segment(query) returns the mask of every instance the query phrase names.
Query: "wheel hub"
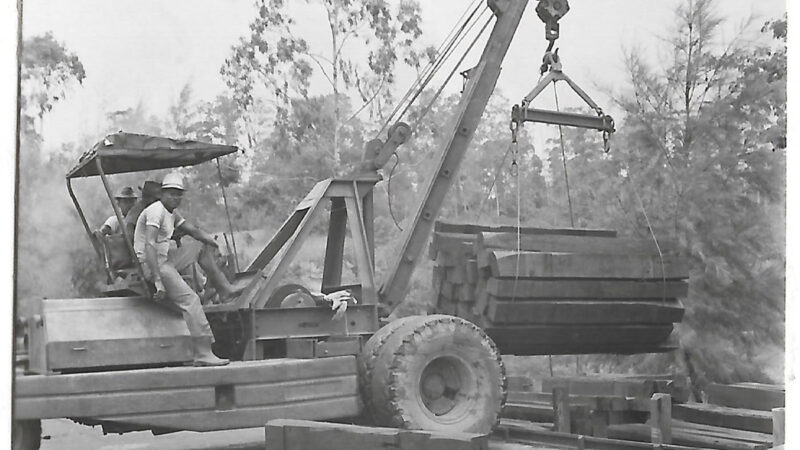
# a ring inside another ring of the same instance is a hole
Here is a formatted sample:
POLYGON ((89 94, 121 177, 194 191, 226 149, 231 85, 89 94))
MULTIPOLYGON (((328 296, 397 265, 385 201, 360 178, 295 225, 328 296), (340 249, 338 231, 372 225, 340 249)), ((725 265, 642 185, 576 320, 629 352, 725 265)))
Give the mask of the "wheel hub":
POLYGON ((465 370, 468 370, 462 362, 453 358, 441 357, 430 362, 423 371, 420 382, 421 399, 425 407, 436 416, 442 416, 452 412, 459 406, 468 402, 468 395, 461 390, 466 379, 465 370))

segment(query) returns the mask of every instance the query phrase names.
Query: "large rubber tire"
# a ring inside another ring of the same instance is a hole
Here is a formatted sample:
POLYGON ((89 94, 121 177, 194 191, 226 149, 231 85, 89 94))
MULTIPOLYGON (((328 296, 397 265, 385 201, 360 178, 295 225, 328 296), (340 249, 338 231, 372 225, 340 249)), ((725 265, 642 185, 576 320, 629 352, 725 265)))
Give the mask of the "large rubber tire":
POLYGON ((37 450, 40 448, 41 440, 41 424, 40 420, 13 420, 12 441, 12 450, 37 450))
POLYGON ((415 429, 485 433, 490 432, 497 424, 506 399, 506 384, 505 369, 495 344, 479 327, 461 318, 443 315, 433 315, 410 320, 399 326, 383 343, 374 362, 370 383, 370 409, 379 425, 410 429, 415 429))
POLYGON ((371 393, 372 375, 380 350, 385 343, 394 333, 400 327, 411 321, 417 321, 424 318, 424 316, 410 316, 395 320, 385 325, 376 332, 364 345, 357 359, 358 372, 359 376, 359 388, 368 413, 372 417, 376 416, 371 399, 371 393))

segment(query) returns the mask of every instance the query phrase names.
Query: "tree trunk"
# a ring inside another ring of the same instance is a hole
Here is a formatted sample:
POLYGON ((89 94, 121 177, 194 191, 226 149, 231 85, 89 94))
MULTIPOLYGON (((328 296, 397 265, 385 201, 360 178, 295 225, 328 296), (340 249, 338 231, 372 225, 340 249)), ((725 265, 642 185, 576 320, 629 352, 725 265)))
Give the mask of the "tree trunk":
POLYGON ((338 31, 337 29, 338 17, 338 10, 335 5, 331 5, 329 11, 329 23, 331 31, 332 43, 332 78, 334 101, 334 137, 333 148, 334 164, 337 168, 340 163, 340 123, 341 119, 340 114, 340 96, 338 83, 339 73, 338 31))

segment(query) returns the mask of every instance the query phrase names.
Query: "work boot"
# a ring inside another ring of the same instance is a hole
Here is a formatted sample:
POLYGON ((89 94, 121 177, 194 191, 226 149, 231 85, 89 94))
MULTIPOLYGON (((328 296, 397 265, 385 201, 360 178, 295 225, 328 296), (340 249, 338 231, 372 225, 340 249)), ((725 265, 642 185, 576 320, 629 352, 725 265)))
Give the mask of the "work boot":
POLYGON ((248 284, 247 280, 242 280, 232 284, 230 283, 224 284, 217 289, 218 294, 220 303, 227 303, 235 299, 240 296, 247 286, 248 284))
POLYGON ((215 289, 219 297, 220 303, 225 303, 230 301, 239 296, 245 289, 247 283, 238 283, 234 284, 230 283, 224 273, 216 263, 215 257, 213 258, 209 249, 205 248, 201 254, 198 262, 203 270, 206 274, 210 283, 215 289))
POLYGON ((230 360, 217 357, 211 349, 212 339, 208 337, 193 338, 194 348, 194 358, 193 365, 197 367, 216 366, 223 366, 229 364, 230 360))

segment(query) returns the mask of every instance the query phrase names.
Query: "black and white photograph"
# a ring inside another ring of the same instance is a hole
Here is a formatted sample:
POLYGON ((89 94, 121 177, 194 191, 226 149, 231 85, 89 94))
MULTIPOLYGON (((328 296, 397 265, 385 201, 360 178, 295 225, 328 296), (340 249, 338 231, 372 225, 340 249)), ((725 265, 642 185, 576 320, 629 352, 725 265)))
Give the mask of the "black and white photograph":
POLYGON ((789 3, 784 0, 15 0, 4 6, 4 81, 3 240, 2 285, 6 290, 7 429, 4 440, 14 450, 270 450, 789 449, 800 440, 792 426, 798 337, 792 331, 792 227, 788 124, 789 3))

